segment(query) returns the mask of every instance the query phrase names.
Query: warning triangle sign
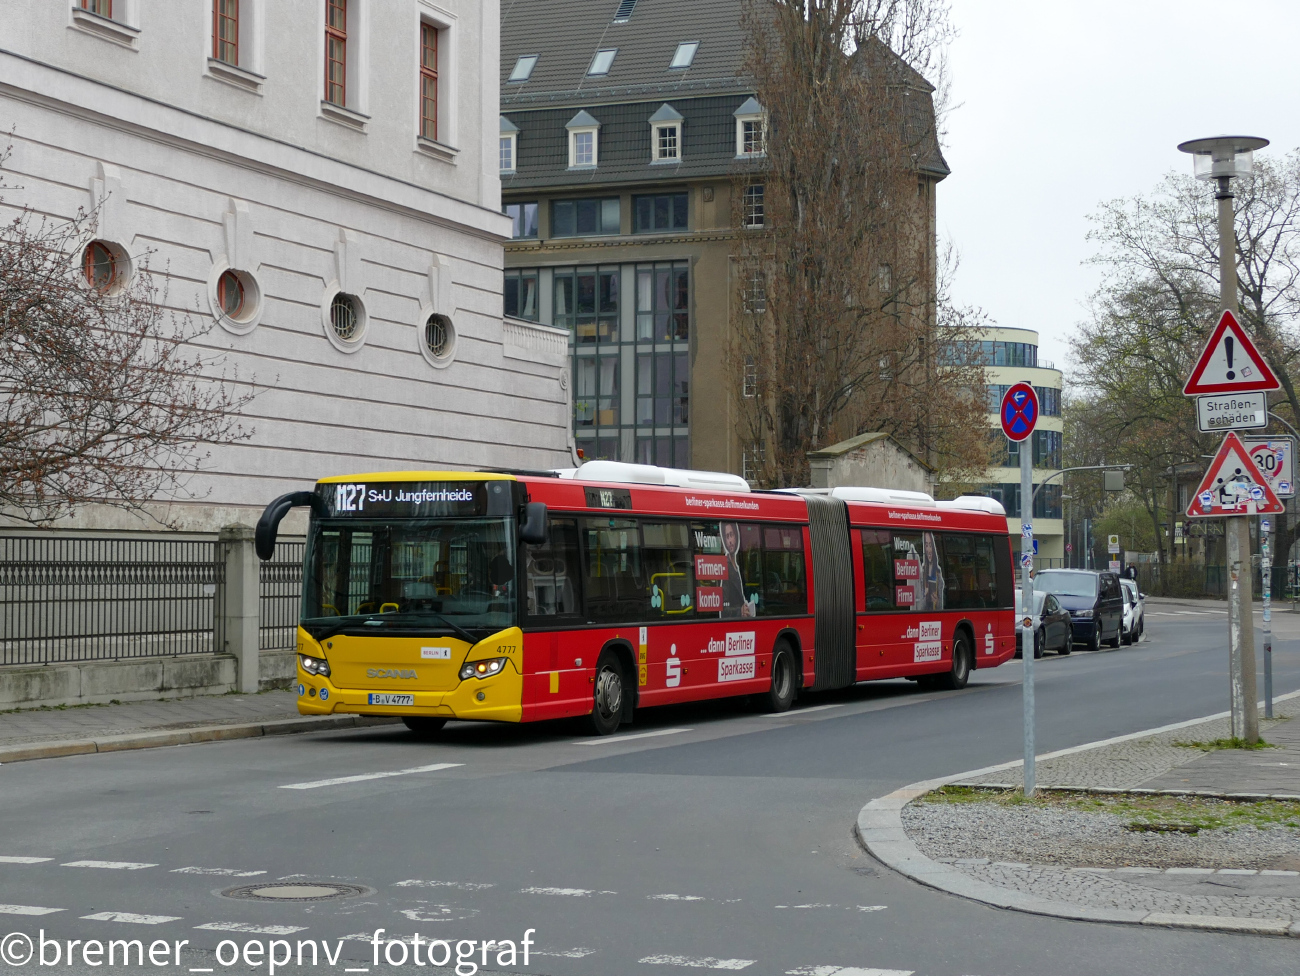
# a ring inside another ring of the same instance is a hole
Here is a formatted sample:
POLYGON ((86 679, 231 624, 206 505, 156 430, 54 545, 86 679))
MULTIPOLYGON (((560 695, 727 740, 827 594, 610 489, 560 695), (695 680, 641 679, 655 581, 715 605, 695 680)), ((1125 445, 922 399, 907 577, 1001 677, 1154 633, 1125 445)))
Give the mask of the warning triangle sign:
POLYGON ((1183 390, 1186 396, 1222 393, 1237 393, 1278 390, 1281 386, 1275 375, 1231 311, 1224 310, 1217 325, 1211 334, 1183 390))
POLYGON ((1229 432, 1225 438, 1186 511, 1187 517, 1215 517, 1282 513, 1285 508, 1251 458, 1250 454, 1235 432, 1229 432))

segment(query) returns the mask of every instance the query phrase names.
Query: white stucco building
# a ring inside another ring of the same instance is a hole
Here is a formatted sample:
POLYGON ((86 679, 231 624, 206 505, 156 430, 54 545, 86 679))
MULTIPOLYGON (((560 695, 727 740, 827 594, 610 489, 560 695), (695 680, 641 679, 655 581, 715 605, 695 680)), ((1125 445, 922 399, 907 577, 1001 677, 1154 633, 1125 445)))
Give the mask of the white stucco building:
MULTIPOLYGON (((501 210, 497 155, 499 20, 498 0, 204 0, 9 0, 0 41, 0 127, 13 132, 1 218, 10 219, 17 204, 61 219, 98 206, 97 263, 112 276, 167 269, 167 304, 215 324, 197 343, 218 372, 257 392, 241 419, 255 431, 250 441, 217 448, 185 498, 157 503, 168 516, 193 531, 253 519, 269 498, 328 474, 414 467, 544 467, 570 463, 565 332, 502 318, 503 243, 512 231, 501 210)), ((103 509, 83 511, 75 525, 148 529, 135 516, 103 509)))

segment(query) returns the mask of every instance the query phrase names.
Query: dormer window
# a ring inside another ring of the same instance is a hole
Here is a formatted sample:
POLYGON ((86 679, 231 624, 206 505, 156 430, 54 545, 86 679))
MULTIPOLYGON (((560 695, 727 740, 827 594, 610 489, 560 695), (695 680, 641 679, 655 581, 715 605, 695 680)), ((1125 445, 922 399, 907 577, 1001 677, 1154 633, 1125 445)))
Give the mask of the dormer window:
POLYGON ((539 55, 525 55, 518 58, 507 80, 511 83, 520 83, 529 80, 532 72, 538 61, 539 55))
POLYGON ((513 174, 516 169, 516 149, 518 129, 507 117, 501 115, 500 120, 499 147, 499 169, 501 173, 513 174))
POLYGON ((759 102, 751 96, 733 113, 736 120, 736 154, 738 158, 751 158, 766 155, 766 113, 759 102))
POLYGON ((597 52, 592 60, 587 73, 588 76, 603 76, 608 74, 619 49, 602 49, 597 52))
POLYGON ((685 69, 690 67, 699 47, 699 41, 681 42, 677 47, 669 66, 670 70, 675 69, 685 69))
POLYGON ((597 120, 584 110, 575 115, 566 126, 569 134, 569 169, 597 167, 599 147, 598 143, 600 124, 597 120))
POLYGON ((652 162, 676 162, 681 159, 682 145, 682 132, 683 116, 665 102, 649 119, 652 130, 652 162))

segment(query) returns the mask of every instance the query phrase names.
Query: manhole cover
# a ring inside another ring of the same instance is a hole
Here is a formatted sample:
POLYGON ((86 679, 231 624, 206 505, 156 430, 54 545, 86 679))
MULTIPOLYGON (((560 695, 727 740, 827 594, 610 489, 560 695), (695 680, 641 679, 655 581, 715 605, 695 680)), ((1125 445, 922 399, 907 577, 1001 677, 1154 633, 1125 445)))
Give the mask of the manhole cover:
POLYGON ((247 900, 287 902, 319 901, 352 897, 371 893, 370 889, 363 886, 336 882, 298 882, 238 886, 221 892, 224 897, 247 900))

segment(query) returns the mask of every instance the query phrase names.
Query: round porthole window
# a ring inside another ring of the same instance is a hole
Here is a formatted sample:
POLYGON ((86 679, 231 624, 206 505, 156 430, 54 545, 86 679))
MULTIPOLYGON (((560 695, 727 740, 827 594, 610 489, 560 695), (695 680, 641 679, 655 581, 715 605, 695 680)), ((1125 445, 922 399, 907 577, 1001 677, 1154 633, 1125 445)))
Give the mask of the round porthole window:
POLYGON ((336 282, 332 282, 327 288, 321 304, 322 324, 327 339, 341 352, 354 353, 364 346, 368 326, 368 314, 364 303, 358 295, 342 291, 336 282))
POLYGON ((108 241, 94 240, 89 243, 83 251, 82 268, 87 285, 100 293, 107 295, 116 295, 122 291, 129 277, 130 263, 125 251, 119 246, 108 241))
POLYGON ((221 262, 214 267, 209 282, 209 299, 214 317, 223 328, 232 333, 242 335, 250 332, 258 325, 262 310, 262 294, 256 278, 248 272, 231 268, 221 262))
POLYGON ((426 316, 420 332, 421 350, 425 357, 433 366, 441 368, 450 364, 455 356, 456 336, 455 328, 449 316, 437 313, 431 313, 426 316))
POLYGON ((357 301, 354 297, 340 292, 333 298, 330 311, 331 325, 337 337, 343 342, 354 342, 359 335, 360 325, 360 318, 357 301))

